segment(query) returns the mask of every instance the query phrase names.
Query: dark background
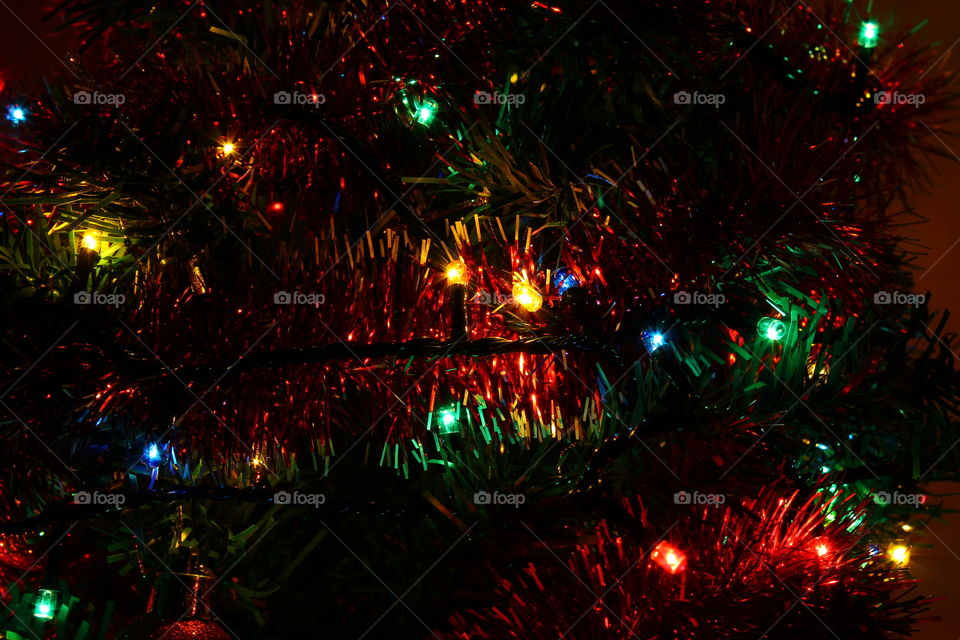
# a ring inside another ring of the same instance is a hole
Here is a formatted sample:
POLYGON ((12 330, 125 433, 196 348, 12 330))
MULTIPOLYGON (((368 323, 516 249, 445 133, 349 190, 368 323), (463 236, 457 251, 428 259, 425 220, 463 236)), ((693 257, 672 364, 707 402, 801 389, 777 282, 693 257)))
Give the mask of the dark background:
MULTIPOLYGON (((908 234, 925 249, 926 255, 917 260, 916 291, 933 293, 933 307, 957 310, 948 327, 955 332, 960 328, 960 284, 956 280, 960 274, 960 217, 957 204, 960 199, 960 138, 941 135, 943 151, 952 159, 932 158, 930 185, 912 194, 912 205, 929 221, 909 228, 908 234)), ((0 82, 5 82, 8 89, 36 91, 42 87, 43 78, 63 70, 61 62, 73 44, 67 36, 54 33, 56 21, 43 19, 53 2, 21 0, 0 0, 0 82)), ((960 517, 953 516, 931 524, 928 531, 913 538, 915 544, 930 543, 931 548, 914 547, 910 570, 919 579, 922 593, 935 593, 946 597, 933 605, 934 613, 942 617, 941 622, 924 625, 920 640, 957 640, 960 636, 960 529, 960 517)), ((895 25, 896 32, 929 18, 929 22, 917 36, 946 55, 939 63, 953 69, 959 68, 960 42, 960 4, 954 0, 912 0, 908 2, 892 0, 870 0, 873 4, 872 16, 883 25, 895 25)), ((943 495, 958 490, 956 486, 939 484, 928 487, 929 493, 942 495, 946 506, 960 510, 960 498, 943 495)), ((955 128, 960 131, 960 121, 955 128)))

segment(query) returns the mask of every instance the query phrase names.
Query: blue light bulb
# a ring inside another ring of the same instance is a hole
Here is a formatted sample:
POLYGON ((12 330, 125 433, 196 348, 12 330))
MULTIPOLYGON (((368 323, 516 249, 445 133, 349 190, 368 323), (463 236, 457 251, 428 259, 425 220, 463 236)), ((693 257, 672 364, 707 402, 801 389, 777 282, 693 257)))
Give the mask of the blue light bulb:
POLYGON ((162 452, 156 443, 150 443, 146 448, 144 454, 144 459, 148 465, 153 468, 158 467, 162 460, 162 452))
POLYGON ((665 336, 659 332, 644 332, 643 339, 645 345, 648 351, 653 352, 666 344, 665 336))
POLYGON ((573 273, 572 271, 566 268, 561 268, 556 271, 553 279, 553 283, 559 295, 563 295, 567 290, 573 287, 579 287, 580 283, 578 279, 573 273))
POLYGON ((7 108, 7 117, 13 124, 18 124, 26 120, 26 113, 25 109, 19 106, 13 105, 7 108))

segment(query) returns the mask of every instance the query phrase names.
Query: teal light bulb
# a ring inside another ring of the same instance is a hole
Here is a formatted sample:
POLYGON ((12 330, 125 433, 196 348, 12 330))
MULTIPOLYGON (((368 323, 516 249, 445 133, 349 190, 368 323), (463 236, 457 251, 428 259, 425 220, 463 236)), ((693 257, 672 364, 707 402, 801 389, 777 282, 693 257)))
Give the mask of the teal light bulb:
POLYGON ((757 329, 760 336, 774 341, 778 341, 784 338, 787 332, 787 326, 783 321, 776 318, 768 317, 764 317, 758 322, 757 329))

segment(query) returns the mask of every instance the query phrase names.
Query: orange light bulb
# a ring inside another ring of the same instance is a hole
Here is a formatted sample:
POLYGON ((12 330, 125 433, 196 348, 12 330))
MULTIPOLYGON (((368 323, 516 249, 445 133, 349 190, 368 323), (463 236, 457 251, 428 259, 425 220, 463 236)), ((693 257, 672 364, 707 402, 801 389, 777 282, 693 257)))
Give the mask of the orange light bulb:
POLYGON ((529 283, 520 281, 513 285, 512 294, 514 301, 526 310, 530 312, 536 312, 542 307, 543 299, 539 291, 529 283))

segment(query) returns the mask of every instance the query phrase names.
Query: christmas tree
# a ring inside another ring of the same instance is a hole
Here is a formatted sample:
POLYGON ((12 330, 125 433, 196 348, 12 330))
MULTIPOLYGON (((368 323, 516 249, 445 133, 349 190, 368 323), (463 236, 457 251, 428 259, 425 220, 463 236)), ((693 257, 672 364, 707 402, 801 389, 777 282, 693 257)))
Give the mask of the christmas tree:
POLYGON ((910 554, 937 508, 922 483, 958 477, 954 424, 958 384, 946 321, 912 285, 911 209, 903 191, 924 178, 924 158, 948 125, 954 93, 937 53, 918 44, 913 30, 877 21, 860 2, 775 0, 526 2, 64 0, 55 13, 81 44, 40 96, 4 89, 0 246, 3 360, 0 501, 0 569, 6 638, 329 638, 548 639, 894 638, 914 633, 928 603, 909 575, 910 554))

